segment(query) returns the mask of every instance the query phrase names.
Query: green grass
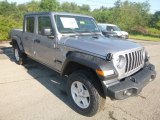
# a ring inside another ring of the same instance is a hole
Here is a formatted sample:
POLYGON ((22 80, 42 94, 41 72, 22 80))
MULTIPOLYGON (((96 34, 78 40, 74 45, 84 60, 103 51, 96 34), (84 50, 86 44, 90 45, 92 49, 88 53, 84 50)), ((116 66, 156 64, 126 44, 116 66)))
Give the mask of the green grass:
POLYGON ((141 35, 129 35, 129 38, 132 39, 142 40, 151 41, 160 42, 160 38, 156 37, 147 36, 141 35))

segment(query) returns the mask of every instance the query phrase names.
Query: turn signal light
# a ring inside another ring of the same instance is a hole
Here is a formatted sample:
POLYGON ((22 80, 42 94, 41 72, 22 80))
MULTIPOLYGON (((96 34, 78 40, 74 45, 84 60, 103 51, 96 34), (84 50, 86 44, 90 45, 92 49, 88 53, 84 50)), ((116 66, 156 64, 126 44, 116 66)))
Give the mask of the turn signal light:
POLYGON ((98 69, 96 69, 96 73, 101 76, 107 76, 115 74, 114 73, 114 71, 112 70, 103 71, 98 69))

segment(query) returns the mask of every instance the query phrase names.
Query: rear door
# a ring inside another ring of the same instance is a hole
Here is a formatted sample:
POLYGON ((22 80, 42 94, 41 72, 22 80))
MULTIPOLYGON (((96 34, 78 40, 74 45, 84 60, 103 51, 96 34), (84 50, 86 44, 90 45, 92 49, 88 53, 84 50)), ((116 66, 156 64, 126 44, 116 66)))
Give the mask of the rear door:
POLYGON ((23 42, 23 46, 26 53, 31 56, 34 56, 34 52, 32 51, 34 51, 33 47, 34 43, 33 41, 35 37, 35 17, 33 16, 28 16, 26 17, 25 18, 24 27, 24 31, 22 35, 23 42))
POLYGON ((50 16, 37 16, 37 33, 34 44, 34 48, 36 59, 37 59, 43 63, 49 65, 51 67, 55 66, 55 49, 56 39, 54 38, 50 38, 49 36, 45 36, 43 33, 43 30, 46 29, 51 29, 53 35, 54 35, 54 31, 52 25, 51 19, 50 16))

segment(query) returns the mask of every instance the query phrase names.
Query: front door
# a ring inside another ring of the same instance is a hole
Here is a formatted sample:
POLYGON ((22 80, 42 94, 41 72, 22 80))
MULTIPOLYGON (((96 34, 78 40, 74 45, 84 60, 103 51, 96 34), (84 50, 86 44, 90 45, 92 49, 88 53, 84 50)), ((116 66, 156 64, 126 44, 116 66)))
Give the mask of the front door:
POLYGON ((51 23, 51 19, 50 16, 38 16, 37 20, 38 22, 37 21, 38 26, 37 31, 38 31, 35 39, 34 40, 34 50, 36 59, 37 59, 43 63, 49 65, 51 67, 55 66, 55 49, 56 39, 52 38, 51 38, 48 36, 44 35, 44 29, 51 29, 52 33, 53 32, 53 28, 51 23))

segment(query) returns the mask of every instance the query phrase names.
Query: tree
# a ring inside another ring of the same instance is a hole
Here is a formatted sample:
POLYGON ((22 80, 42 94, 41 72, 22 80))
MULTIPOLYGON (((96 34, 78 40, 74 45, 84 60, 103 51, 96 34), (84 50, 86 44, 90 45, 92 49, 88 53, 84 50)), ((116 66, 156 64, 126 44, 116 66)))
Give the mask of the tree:
POLYGON ((127 0, 128 1, 117 0, 112 8, 109 8, 102 6, 99 8, 92 11, 91 10, 90 5, 82 4, 84 5, 79 5, 73 2, 64 2, 60 4, 57 0, 42 0, 36 1, 34 0, 30 2, 22 4, 17 5, 16 3, 10 3, 6 0, 2 1, 0 1, 0 39, 7 39, 8 37, 8 33, 13 27, 18 28, 16 27, 22 26, 23 20, 23 16, 28 12, 33 12, 46 11, 44 12, 51 11, 59 11, 77 13, 90 15, 94 17, 98 22, 115 24, 119 26, 123 29, 129 31, 129 32, 134 30, 139 31, 143 33, 146 29, 151 33, 159 34, 160 24, 160 11, 158 11, 153 14, 149 14, 150 6, 148 1, 144 2, 131 2, 127 0), (150 27, 152 28, 147 28, 150 27))
POLYGON ((91 10, 89 5, 83 4, 84 5, 80 6, 80 10, 83 11, 90 12, 90 10, 91 10))
POLYGON ((3 1, 1 2, 0 3, 0 15, 8 16, 12 14, 15 14, 17 10, 17 8, 16 3, 10 3, 7 1, 3 1))
POLYGON ((128 1, 122 2, 120 0, 116 2, 114 7, 111 10, 110 8, 112 15, 111 14, 108 20, 110 22, 118 25, 123 29, 130 31, 136 27, 140 26, 144 27, 148 24, 149 16, 148 11, 149 13, 149 7, 150 7, 148 2, 139 3, 131 2, 128 1))
POLYGON ((26 3, 27 12, 36 12, 40 11, 40 3, 36 1, 33 1, 29 2, 27 5, 26 3))
POLYGON ((122 4, 121 0, 117 0, 114 4, 114 5, 116 8, 120 8, 122 4))
POLYGON ((152 27, 156 27, 154 28, 160 29, 160 11, 156 11, 158 12, 155 12, 152 16, 150 23, 151 28, 152 27))
POLYGON ((4 16, 0 15, 0 40, 6 40, 10 37, 8 36, 9 34, 11 29, 16 28, 14 27, 18 28, 22 27, 22 24, 14 20, 15 19, 11 17, 13 16, 4 16))
POLYGON ((61 4, 62 11, 69 12, 71 12, 71 6, 69 2, 65 2, 61 4))
POLYGON ((47 11, 45 12, 50 11, 58 11, 60 9, 60 5, 58 1, 56 0, 41 0, 40 5, 41 12, 42 11, 47 11))

